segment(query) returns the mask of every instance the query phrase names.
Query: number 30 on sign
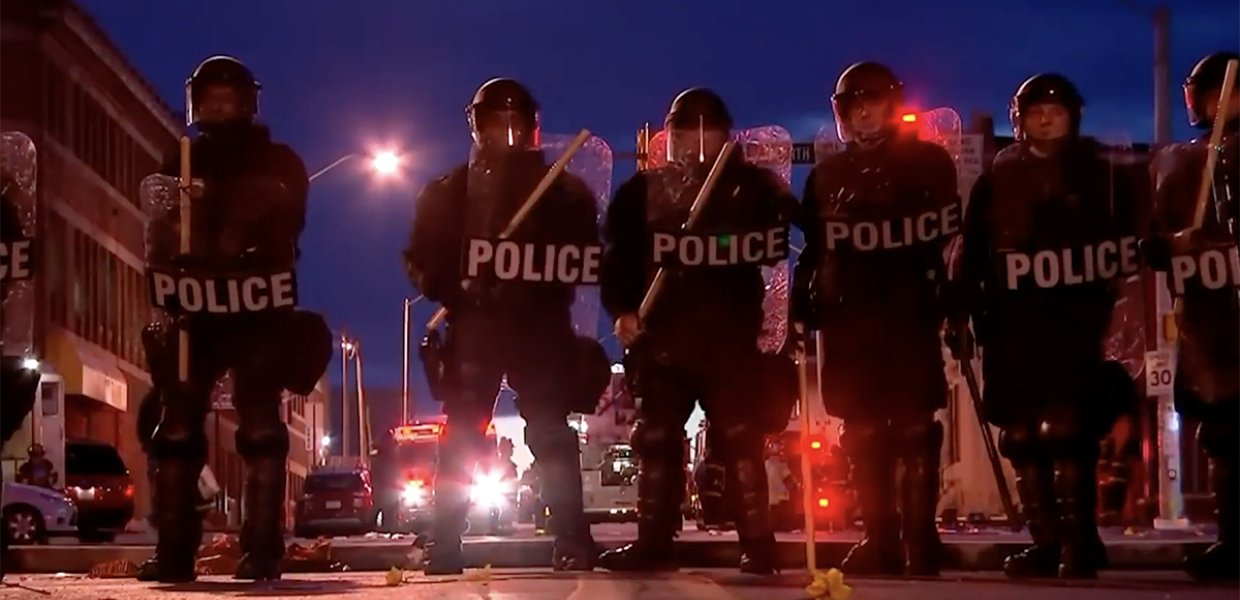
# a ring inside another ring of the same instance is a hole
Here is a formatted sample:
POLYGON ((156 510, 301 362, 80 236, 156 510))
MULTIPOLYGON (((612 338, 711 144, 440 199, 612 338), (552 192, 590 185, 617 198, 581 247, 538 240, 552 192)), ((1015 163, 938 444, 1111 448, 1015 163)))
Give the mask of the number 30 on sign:
POLYGON ((1145 356, 1145 366, 1147 395, 1152 396, 1168 395, 1172 393, 1175 376, 1175 369, 1174 352, 1169 351, 1155 351, 1147 352, 1145 356))

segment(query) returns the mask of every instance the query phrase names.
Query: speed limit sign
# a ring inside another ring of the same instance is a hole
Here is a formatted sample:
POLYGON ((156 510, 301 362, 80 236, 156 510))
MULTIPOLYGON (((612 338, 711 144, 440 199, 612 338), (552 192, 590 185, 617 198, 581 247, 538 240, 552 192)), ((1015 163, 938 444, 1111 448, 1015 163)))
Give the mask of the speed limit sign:
POLYGON ((1145 357, 1146 391, 1148 396, 1172 395, 1175 376, 1175 364, 1173 350, 1146 352, 1145 357))

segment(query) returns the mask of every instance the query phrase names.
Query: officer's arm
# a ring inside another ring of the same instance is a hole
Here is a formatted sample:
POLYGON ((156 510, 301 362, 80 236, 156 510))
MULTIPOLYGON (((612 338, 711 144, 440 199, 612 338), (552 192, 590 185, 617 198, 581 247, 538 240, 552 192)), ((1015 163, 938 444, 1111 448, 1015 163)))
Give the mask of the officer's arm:
POLYGON ((823 258, 822 225, 820 221, 821 203, 816 194, 816 179, 822 176, 819 168, 815 168, 807 177, 801 202, 796 219, 796 225, 803 232, 804 245, 796 260, 793 272, 792 295, 792 318, 803 322, 812 312, 812 292, 823 258))
POLYGON ((452 200, 447 188, 447 178, 442 178, 428 184, 415 200, 415 215, 408 243, 403 253, 405 267, 412 285, 431 301, 446 304, 449 300, 448 296, 457 282, 452 281, 452 270, 443 268, 440 262, 454 260, 450 246, 452 242, 450 230, 453 224, 448 214, 447 206, 452 200))
POLYGON ((570 174, 565 174, 565 196, 567 200, 565 221, 568 226, 559 234, 567 237, 566 242, 580 246, 597 245, 600 240, 600 233, 597 203, 594 195, 585 182, 570 174))
POLYGON ((282 234, 296 246, 299 238, 305 226, 309 185, 308 175, 304 164, 298 155, 288 146, 276 143, 272 151, 269 175, 277 179, 282 189, 279 196, 282 201, 279 226, 282 234))
POLYGON ((600 278, 602 301, 606 310, 614 318, 638 312, 644 296, 648 247, 645 208, 646 186, 643 175, 639 174, 620 187, 608 209, 603 228, 603 235, 605 247, 600 278))
POLYGON ((1184 174, 1188 169, 1184 168, 1187 152, 1177 152, 1177 147, 1173 146, 1161 151, 1151 163, 1149 169, 1150 195, 1148 215, 1143 224, 1147 231, 1142 246, 1144 258, 1151 268, 1161 271, 1170 270, 1171 244, 1171 237, 1177 230, 1182 219, 1176 213, 1177 203, 1190 188, 1184 174))
MULTIPOLYGON (((936 145, 928 145, 929 151, 927 172, 929 176, 928 185, 928 192, 935 201, 934 206, 941 208, 954 204, 960 201, 955 163, 947 151, 936 145)), ((951 240, 949 236, 944 236, 943 243, 948 244, 951 240)))
POLYGON ((993 198, 993 187, 990 173, 983 173, 974 185, 963 221, 961 235, 953 250, 948 268, 949 276, 947 310, 952 321, 962 322, 975 315, 982 304, 982 288, 991 255, 991 243, 988 225, 993 198))

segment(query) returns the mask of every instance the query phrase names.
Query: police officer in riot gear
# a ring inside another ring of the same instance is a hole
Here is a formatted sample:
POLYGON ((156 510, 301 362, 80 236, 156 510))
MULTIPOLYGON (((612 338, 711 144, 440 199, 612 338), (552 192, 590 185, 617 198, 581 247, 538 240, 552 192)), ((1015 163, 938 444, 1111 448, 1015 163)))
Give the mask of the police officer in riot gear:
MULTIPOLYGON (((692 204, 731 133, 734 121, 720 97, 710 90, 695 87, 676 96, 666 117, 668 166, 639 173, 620 187, 606 218, 602 287, 604 307, 615 320, 615 333, 627 348, 626 371, 640 405, 632 443, 638 462, 638 541, 603 555, 599 561, 611 570, 674 570, 673 538, 682 521, 680 506, 685 488, 685 424, 696 402, 702 403, 716 442, 711 451, 725 467, 742 553, 740 568, 745 573, 770 574, 776 566, 763 453, 765 432, 753 401, 768 392, 757 342, 763 323, 764 281, 760 263, 723 262, 721 266, 660 263, 654 239, 669 232, 681 232, 680 240, 695 241, 694 236, 778 228, 785 233, 798 208, 796 202, 776 174, 747 162, 737 151, 729 158, 693 229, 682 231, 692 204), (640 312, 647 291, 660 268, 666 268, 666 282, 644 316, 640 312)), ((782 258, 774 255, 761 257, 768 265, 782 258)))
POLYGON ((1097 488, 1096 468, 1103 436, 1110 431, 1131 393, 1131 380, 1118 363, 1105 361, 1104 346, 1122 278, 1135 272, 1135 188, 1097 141, 1079 136, 1084 100, 1070 80, 1058 74, 1039 74, 1021 83, 1010 103, 1010 117, 1017 144, 1002 150, 972 190, 959 251, 953 256, 953 312, 947 341, 957 358, 969 359, 971 352, 967 321, 970 317, 983 349, 983 418, 1002 429, 998 448, 1012 463, 1025 519, 1033 540, 1033 547, 1007 558, 1004 569, 1011 577, 1094 577, 1107 560, 1096 526, 1097 488))
POLYGON ((1220 52, 1206 56, 1196 64, 1183 85, 1190 124, 1207 131, 1197 139, 1162 150, 1153 165, 1155 185, 1152 236, 1143 244, 1147 259, 1155 269, 1169 271, 1169 280, 1182 309, 1177 311, 1178 363, 1174 387, 1177 412, 1199 421, 1198 440, 1211 459, 1211 481, 1218 514, 1219 538, 1204 554, 1187 559, 1186 570, 1199 579, 1234 579, 1240 576, 1240 470, 1240 373, 1240 312, 1237 305, 1236 280, 1226 285, 1210 285, 1203 276, 1211 259, 1219 266, 1236 256, 1238 196, 1237 162, 1240 158, 1240 89, 1234 90, 1223 114, 1217 113, 1227 62, 1239 58, 1235 52, 1220 52), (1223 118, 1223 135, 1200 230, 1192 230, 1211 127, 1223 118))
POLYGON ((830 339, 821 358, 823 398, 828 412, 845 420, 842 445, 849 456, 867 536, 846 556, 842 568, 851 573, 934 575, 939 571, 939 540, 934 521, 939 488, 939 454, 944 430, 933 414, 946 403, 940 336, 944 315, 938 293, 944 269, 942 251, 960 224, 955 168, 950 156, 938 146, 901 132, 902 85, 889 68, 872 61, 852 65, 838 78, 832 102, 844 151, 821 160, 806 182, 803 210, 806 245, 795 268, 792 318, 830 339), (896 497, 898 464, 903 464, 902 497, 896 497), (907 235, 909 219, 917 223, 915 238, 907 235))
MULTIPOLYGON (((403 260, 414 287, 447 310, 447 331, 441 348, 435 331, 424 343, 422 356, 433 394, 443 403, 447 420, 435 480, 435 515, 425 569, 428 574, 462 573, 461 543, 474 469, 493 462, 495 447, 486 448, 485 430, 492 417, 496 397, 504 375, 518 396, 517 407, 526 422, 526 436, 544 481, 542 497, 551 512, 550 528, 555 537, 553 565, 556 570, 592 570, 596 551, 583 510, 578 438, 567 422, 568 413, 592 410, 610 378, 609 361, 596 340, 576 335, 571 314, 577 286, 559 282, 501 281, 484 273, 470 278, 462 267, 471 239, 496 239, 530 195, 550 165, 540 146, 538 104, 524 85, 512 79, 490 79, 479 88, 466 110, 474 143, 469 161, 427 186, 417 199, 415 220, 403 260)), ((598 211, 594 197, 583 180, 562 173, 509 239, 561 246, 598 246, 598 211)))
MULTIPOLYGON (((149 446, 158 464, 155 476, 155 511, 159 536, 155 557, 143 566, 140 579, 176 582, 194 579, 194 562, 202 534, 198 482, 208 452, 204 426, 215 381, 231 369, 234 382, 233 406, 237 413, 236 447, 245 462, 245 518, 240 539, 243 555, 235 578, 260 580, 280 578, 284 546, 286 460, 289 447, 288 431, 281 417, 282 391, 308 395, 324 372, 332 352, 332 335, 320 315, 298 310, 275 310, 266 312, 230 314, 198 314, 153 322, 144 332, 143 338, 155 390, 146 401, 162 403, 162 415, 149 446), (177 348, 179 327, 187 330, 189 342, 189 381, 179 382, 177 348)), ((180 257, 185 267, 214 272, 237 270, 291 269, 298 255, 298 239, 305 221, 308 180, 302 161, 289 147, 273 141, 266 126, 257 123, 259 85, 248 68, 230 56, 212 56, 200 64, 186 83, 187 122, 199 130, 190 152, 192 177, 203 182, 192 203, 191 255, 180 257)), ((166 176, 178 173, 179 157, 163 169, 166 176)))

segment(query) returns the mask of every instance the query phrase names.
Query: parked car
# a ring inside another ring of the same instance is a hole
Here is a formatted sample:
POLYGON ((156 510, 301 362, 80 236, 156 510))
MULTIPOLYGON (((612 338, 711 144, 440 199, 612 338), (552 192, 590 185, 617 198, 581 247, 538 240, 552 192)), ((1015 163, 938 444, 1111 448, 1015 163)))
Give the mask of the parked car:
POLYGON ((371 531, 376 525, 376 508, 374 504, 370 473, 367 469, 353 467, 336 469, 326 469, 310 473, 304 481, 302 498, 296 501, 294 521, 294 534, 299 537, 315 537, 325 534, 358 534, 371 531))
POLYGON ((135 488, 130 473, 116 448, 106 443, 88 440, 70 440, 65 443, 65 494, 77 502, 80 536, 83 541, 108 543, 112 541, 117 533, 123 531, 134 515, 135 488))
POLYGON ((78 511, 73 501, 60 492, 46 488, 7 481, 3 484, 3 505, 0 509, 3 528, 0 534, 4 536, 5 544, 30 544, 45 543, 50 536, 77 536, 78 511))

